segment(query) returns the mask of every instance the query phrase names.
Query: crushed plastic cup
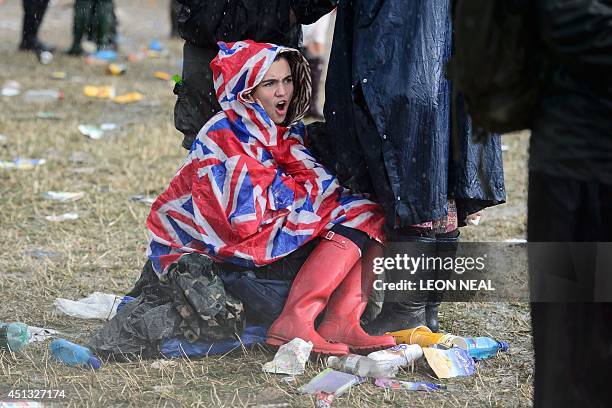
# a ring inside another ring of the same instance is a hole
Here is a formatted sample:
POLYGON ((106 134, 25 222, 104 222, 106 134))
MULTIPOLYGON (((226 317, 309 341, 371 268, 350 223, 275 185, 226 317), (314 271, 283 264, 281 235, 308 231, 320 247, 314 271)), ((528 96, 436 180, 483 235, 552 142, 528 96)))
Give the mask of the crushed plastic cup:
POLYGON ((93 98, 106 99, 112 99, 115 95, 115 91, 114 87, 110 86, 99 86, 87 85, 83 87, 83 92, 85 96, 93 98))
POLYGON ((0 169, 11 169, 26 170, 33 169, 38 166, 42 165, 46 163, 46 159, 18 158, 12 161, 0 161, 0 169))
POLYGON ((434 333, 426 326, 418 326, 418 327, 410 329, 387 333, 395 338, 397 343, 413 344, 417 344, 425 348, 437 344, 443 344, 450 347, 455 346, 459 347, 464 350, 467 350, 467 344, 464 338, 450 334, 434 333))
POLYGON ((303 373, 305 369, 305 365, 310 355, 313 345, 310 341, 307 342, 299 338, 295 338, 284 345, 280 346, 273 360, 264 364, 262 370, 265 372, 281 374, 298 375, 303 373))
POLYGON ((79 217, 77 213, 69 212, 70 213, 65 213, 58 215, 51 215, 45 216, 45 219, 51 222, 59 222, 75 220, 79 218, 79 217))
POLYGON ((85 196, 85 192, 64 192, 52 191, 48 191, 42 194, 45 199, 63 202, 72 202, 77 201, 81 199, 85 196))
POLYGON ((114 102, 118 104, 125 104, 132 103, 140 101, 144 99, 144 95, 138 92, 131 92, 129 93, 117 96, 113 98, 113 102, 114 102))
POLYGON ((6 80, 3 85, 1 90, 1 94, 2 96, 11 97, 19 95, 21 92, 21 86, 19 82, 12 80, 6 80))

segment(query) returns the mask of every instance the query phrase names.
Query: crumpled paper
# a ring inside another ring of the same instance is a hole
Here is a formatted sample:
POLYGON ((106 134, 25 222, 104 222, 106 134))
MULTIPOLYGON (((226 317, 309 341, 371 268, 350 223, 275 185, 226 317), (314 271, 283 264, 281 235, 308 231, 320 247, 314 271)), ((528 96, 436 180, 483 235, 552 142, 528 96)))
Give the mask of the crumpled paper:
POLYGON ((27 330, 30 336, 29 343, 36 342, 43 342, 47 340, 55 337, 62 333, 57 330, 39 327, 33 326, 28 326, 27 330))
POLYGON ((122 297, 111 294, 107 294, 99 292, 95 292, 87 297, 76 301, 60 298, 55 299, 54 304, 59 312, 74 317, 88 319, 97 319, 110 320, 116 313, 117 307, 121 301, 122 297))
POLYGON ((265 372, 281 374, 298 375, 303 374, 305 370, 305 365, 310 355, 313 345, 313 343, 309 341, 307 342, 300 338, 295 338, 289 342, 281 346, 280 346, 272 361, 265 363, 262 370, 265 372))

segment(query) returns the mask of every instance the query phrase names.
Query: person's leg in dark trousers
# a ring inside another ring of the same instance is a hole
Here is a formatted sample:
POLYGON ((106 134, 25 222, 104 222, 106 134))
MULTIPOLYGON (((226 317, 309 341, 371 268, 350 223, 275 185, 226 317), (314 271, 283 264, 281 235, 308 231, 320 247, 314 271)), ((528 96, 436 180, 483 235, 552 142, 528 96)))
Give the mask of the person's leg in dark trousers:
POLYGON ((23 6, 24 14, 22 32, 22 39, 19 48, 21 50, 29 50, 37 52, 46 51, 54 52, 55 47, 49 46, 43 43, 38 40, 38 32, 48 5, 49 0, 23 0, 23 6))
MULTIPOLYGON (((539 302, 536 292, 531 307, 533 337, 535 356, 534 407, 562 406, 567 407, 604 407, 610 402, 609 386, 603 383, 612 364, 612 329, 610 324, 610 303, 596 303, 584 301, 586 291, 575 302, 563 301, 563 297, 570 297, 573 293, 557 293, 557 301, 539 302)), ((539 173, 531 172, 529 177, 528 236, 530 242, 581 242, 610 241, 612 230, 601 227, 610 223, 610 201, 605 202, 602 198, 609 197, 609 189, 601 185, 554 177, 539 173)), ((555 276, 572 281, 588 280, 588 273, 593 274, 594 264, 587 256, 562 272, 551 271, 555 276)))
POLYGON ((83 54, 83 50, 81 45, 82 39, 88 28, 89 23, 93 10, 94 4, 93 0, 75 0, 74 11, 73 34, 73 42, 71 47, 66 52, 68 55, 79 56, 83 54))
POLYGON ((198 133, 205 123, 221 109, 216 97, 210 63, 217 54, 218 50, 200 48, 186 42, 183 51, 183 64, 182 81, 175 86, 174 92, 177 97, 174 112, 175 127, 184 135, 182 146, 186 149, 190 149, 198 133))
POLYGON ((179 38, 178 23, 178 15, 181 5, 177 0, 170 0, 170 19, 171 27, 170 38, 179 38))

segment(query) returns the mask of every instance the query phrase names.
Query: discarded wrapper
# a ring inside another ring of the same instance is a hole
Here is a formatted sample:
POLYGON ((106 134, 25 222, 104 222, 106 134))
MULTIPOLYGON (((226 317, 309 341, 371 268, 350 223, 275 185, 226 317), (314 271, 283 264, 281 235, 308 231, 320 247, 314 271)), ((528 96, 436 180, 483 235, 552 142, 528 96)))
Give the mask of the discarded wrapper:
POLYGON ((375 380, 374 383, 378 387, 395 390, 418 391, 425 391, 427 392, 447 389, 447 387, 443 385, 435 384, 427 382, 410 382, 393 379, 380 378, 375 380))
POLYGON ((67 78, 67 73, 63 71, 55 71, 51 73, 50 78, 52 79, 59 80, 63 80, 67 78))
POLYGON ((167 81, 169 81, 172 79, 172 75, 166 72, 161 71, 157 71, 153 74, 155 78, 167 81))
POLYGON ((79 130, 81 134, 90 138, 91 139, 97 140, 101 139, 104 135, 104 131, 100 128, 94 125, 84 124, 82 124, 78 125, 78 130, 79 130))
POLYGON ((144 95, 138 92, 131 92, 129 93, 117 96, 113 98, 113 102, 117 103, 118 104, 123 104, 132 103, 140 101, 144 99, 144 95))
POLYGON ((13 161, 0 161, 0 169, 16 169, 23 170, 32 169, 38 166, 42 165, 46 163, 46 159, 17 158, 13 161))
POLYGON ((141 203, 151 204, 155 201, 155 197, 140 195, 134 195, 129 197, 129 200, 132 201, 143 202, 141 203))
POLYGON ((295 338, 288 343, 280 346, 273 360, 270 362, 265 363, 262 369, 264 372, 275 373, 279 373, 293 375, 303 374, 305 369, 305 365, 310 355, 313 345, 310 341, 307 342, 299 338, 295 338))
POLYGON ((425 347, 423 351, 428 364, 432 369, 438 378, 450 378, 458 376, 468 376, 474 374, 475 370, 474 360, 469 355, 467 351, 457 347, 453 347, 446 349, 441 345, 435 345, 431 347, 425 347))
POLYGON ((70 212, 71 213, 66 213, 58 215, 53 215, 45 216, 45 219, 52 222, 59 222, 71 220, 75 220, 79 218, 78 214, 70 212))
POLYGON ((74 317, 88 319, 99 319, 110 320, 116 313, 117 308, 123 297, 99 292, 94 292, 88 297, 75 301, 68 299, 59 298, 55 299, 54 304, 59 312, 74 317))
POLYGON ((321 391, 339 396, 354 385, 360 384, 367 379, 328 368, 321 372, 310 381, 299 389, 300 392, 307 394, 315 394, 321 391))
POLYGON ((53 338, 62 333, 52 329, 43 328, 34 326, 28 326, 27 330, 30 335, 29 343, 36 342, 43 342, 48 339, 53 338))
POLYGON ((64 192, 48 191, 42 194, 45 199, 54 200, 64 202, 70 202, 77 201, 81 199, 85 196, 85 192, 64 192))
POLYGON ((99 86, 87 85, 83 87, 83 92, 85 96, 94 98, 105 99, 111 99, 115 97, 115 91, 114 87, 110 86, 99 86))
POLYGON ((335 397, 335 394, 321 391, 315 394, 315 408, 330 408, 335 397))
POLYGON ((21 86, 19 82, 12 80, 9 80, 5 81, 0 92, 2 96, 11 97, 19 95, 21 92, 21 86))

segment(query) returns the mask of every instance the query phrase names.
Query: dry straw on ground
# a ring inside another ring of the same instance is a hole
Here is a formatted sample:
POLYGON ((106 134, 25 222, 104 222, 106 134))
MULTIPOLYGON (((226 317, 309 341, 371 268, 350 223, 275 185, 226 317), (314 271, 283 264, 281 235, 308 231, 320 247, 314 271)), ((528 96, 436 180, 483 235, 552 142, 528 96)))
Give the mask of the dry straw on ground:
MULTIPOLYGON (((180 147, 181 138, 173 127, 172 113, 174 98, 170 84, 153 78, 154 71, 180 72, 181 41, 169 41, 170 58, 132 63, 123 77, 108 77, 101 66, 85 66, 82 61, 58 55, 52 66, 40 66, 32 55, 15 52, 21 21, 21 1, 7 0, 0 7, 0 84, 9 79, 21 82, 23 89, 60 88, 65 94, 64 102, 46 105, 26 104, 21 96, 0 98, 0 133, 8 138, 0 148, 0 161, 20 157, 47 158, 47 164, 32 170, 0 170, 0 297, 0 321, 19 321, 60 330, 67 339, 82 342, 102 324, 54 315, 52 301, 57 297, 78 299, 96 291, 121 294, 130 289, 144 261, 146 239, 144 225, 149 206, 128 199, 135 194, 153 195, 161 190, 174 172, 185 153, 180 147), (85 84, 114 85, 120 93, 138 91, 147 96, 143 103, 120 106, 107 101, 86 99, 81 92, 85 84), (78 124, 113 122, 121 127, 108 138, 90 141, 77 131, 78 124), (87 192, 85 199, 68 204, 45 200, 41 194, 47 190, 87 192), (44 220, 44 215, 78 212, 79 220, 55 223, 44 220), (40 259, 23 252, 40 249, 59 253, 56 257, 40 259), (53 112, 64 117, 59 120, 34 118, 37 112, 53 112), (69 76, 66 80, 49 79, 52 71, 65 70, 69 76), (74 173, 75 168, 94 167, 94 173, 74 173)), ((88 406, 313 406, 313 398, 297 394, 297 389, 321 370, 321 362, 310 362, 305 374, 288 383, 278 376, 260 372, 262 363, 271 359, 274 353, 261 347, 198 360, 179 360, 177 364, 154 369, 149 361, 106 364, 96 372, 64 366, 50 359, 46 343, 33 343, 21 354, 0 353, 0 401, 10 389, 63 389, 67 398, 55 401, 57 405, 88 406)), ((486 335, 511 342, 511 352, 478 364, 478 372, 473 377, 443 381, 452 390, 433 394, 389 392, 364 383, 337 399, 333 406, 362 407, 386 405, 402 407, 529 406, 531 400, 532 354, 528 304, 489 303, 483 304, 456 303, 443 305, 441 312, 443 329, 459 335, 486 335)), ((481 226, 464 230, 463 237, 468 240, 500 240, 525 236, 525 187, 526 135, 514 135, 503 140, 510 147, 504 156, 509 204, 486 212, 481 226)), ((147 44, 153 36, 163 38, 168 31, 166 1, 116 1, 124 42, 121 49, 125 52, 147 44)), ((41 36, 66 48, 69 44, 72 1, 52 2, 41 36)), ((432 380, 423 371, 401 373, 404 380, 432 380)))

